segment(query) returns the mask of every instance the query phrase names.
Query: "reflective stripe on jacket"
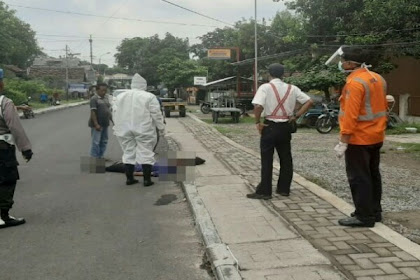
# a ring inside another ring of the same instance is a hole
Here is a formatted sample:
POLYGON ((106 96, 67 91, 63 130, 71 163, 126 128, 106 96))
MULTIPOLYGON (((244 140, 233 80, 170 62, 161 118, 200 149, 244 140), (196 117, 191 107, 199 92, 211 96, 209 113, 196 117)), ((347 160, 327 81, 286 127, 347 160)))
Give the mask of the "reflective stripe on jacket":
POLYGON ((386 95, 387 87, 386 82, 380 74, 363 69, 358 69, 348 76, 347 80, 342 92, 340 99, 340 109, 339 118, 341 134, 347 135, 351 135, 349 144, 357 145, 369 145, 379 143, 384 141, 387 118, 387 106, 386 95))

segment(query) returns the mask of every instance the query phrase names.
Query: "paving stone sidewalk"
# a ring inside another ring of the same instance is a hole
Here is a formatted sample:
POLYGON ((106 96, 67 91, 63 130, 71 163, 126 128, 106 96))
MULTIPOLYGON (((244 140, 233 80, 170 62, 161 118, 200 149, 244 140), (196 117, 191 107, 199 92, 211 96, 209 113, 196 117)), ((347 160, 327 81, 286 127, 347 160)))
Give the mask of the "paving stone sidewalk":
MULTIPOLYGON (((290 197, 274 196, 272 200, 263 203, 274 210, 292 226, 303 238, 307 240, 326 257, 339 270, 349 279, 366 280, 381 280, 420 279, 420 261, 414 257, 388 241, 370 229, 364 228, 348 228, 337 225, 337 220, 346 216, 329 203, 311 192, 294 180, 290 197)), ((258 183, 260 176, 260 159, 253 154, 247 152, 228 142, 215 130, 209 125, 190 118, 178 119, 185 127, 191 133, 229 169, 231 173, 247 181, 250 190, 258 183)), ((275 259, 279 260, 286 267, 293 264, 288 263, 288 257, 284 258, 284 252, 275 252, 276 247, 280 241, 277 240, 267 244, 265 253, 256 256, 252 256, 252 249, 242 250, 240 244, 235 245, 233 250, 240 253, 236 257, 245 260, 241 266, 241 274, 248 279, 337 279, 333 277, 323 276, 310 277, 301 270, 295 267, 291 268, 302 272, 303 278, 297 276, 289 277, 272 276, 252 274, 247 276, 247 270, 260 267, 275 259)), ((305 247, 300 251, 294 247, 293 242, 287 241, 290 245, 290 254, 305 256, 305 247)), ((274 170, 274 180, 278 175, 278 170, 274 170)), ((271 275, 275 275, 278 268, 274 268, 271 275)), ((244 195, 240 191, 235 194, 244 195)), ((250 204, 255 203, 249 200, 250 204)))

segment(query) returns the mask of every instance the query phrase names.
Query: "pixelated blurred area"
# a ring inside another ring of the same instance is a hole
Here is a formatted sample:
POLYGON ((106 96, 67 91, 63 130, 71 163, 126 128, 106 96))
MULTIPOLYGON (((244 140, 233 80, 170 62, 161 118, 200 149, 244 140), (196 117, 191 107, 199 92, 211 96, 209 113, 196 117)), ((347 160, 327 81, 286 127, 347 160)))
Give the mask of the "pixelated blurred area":
POLYGON ((85 157, 81 157, 81 165, 80 165, 82 174, 83 173, 105 173, 105 159, 103 158, 96 158, 84 156, 85 157))
POLYGON ((159 166, 159 180, 165 181, 186 182, 193 182, 195 179, 196 152, 174 151, 167 151, 169 152, 159 154, 158 164, 159 166))

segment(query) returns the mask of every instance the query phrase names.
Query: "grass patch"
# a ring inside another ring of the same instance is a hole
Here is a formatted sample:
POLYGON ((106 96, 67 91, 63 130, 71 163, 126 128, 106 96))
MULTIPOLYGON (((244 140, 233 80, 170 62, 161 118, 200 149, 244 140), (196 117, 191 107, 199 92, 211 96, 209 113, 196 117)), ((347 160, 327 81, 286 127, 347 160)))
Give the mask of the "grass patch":
POLYGON ((417 128, 417 133, 419 133, 420 131, 420 123, 411 123, 405 122, 401 124, 394 128, 387 129, 386 132, 387 135, 393 135, 406 134, 410 134, 410 132, 406 131, 405 128, 408 127, 412 127, 417 128))
POLYGON ((249 116, 245 116, 240 118, 240 123, 246 123, 255 124, 255 118, 249 116))
POLYGON ((209 119, 205 118, 207 119, 201 118, 200 119, 200 120, 206 123, 210 124, 214 123, 212 121, 212 119, 209 119))
POLYGON ((306 174, 302 176, 309 181, 325 189, 328 189, 329 185, 329 183, 327 181, 317 177, 316 177, 312 175, 306 174))
POLYGON ((420 153, 420 143, 401 143, 398 145, 403 147, 405 152, 410 153, 420 153))

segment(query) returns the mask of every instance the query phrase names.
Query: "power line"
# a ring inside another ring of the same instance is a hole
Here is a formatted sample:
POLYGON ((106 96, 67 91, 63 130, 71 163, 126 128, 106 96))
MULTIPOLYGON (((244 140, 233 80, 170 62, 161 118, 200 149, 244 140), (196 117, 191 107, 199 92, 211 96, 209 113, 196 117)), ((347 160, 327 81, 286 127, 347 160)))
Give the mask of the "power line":
POLYGON ((384 43, 380 44, 345 44, 337 45, 339 44, 323 45, 317 45, 317 47, 326 47, 324 48, 331 47, 339 47, 344 45, 354 47, 377 47, 396 46, 404 46, 415 45, 419 44, 420 46, 420 39, 419 41, 403 42, 384 43))
POLYGON ((190 9, 184 7, 179 5, 166 0, 162 0, 162 1, 174 6, 175 6, 184 10, 186 10, 190 12, 201 16, 221 23, 226 24, 230 26, 234 26, 233 24, 225 22, 209 16, 203 14, 190 9))
POLYGON ((375 35, 386 34, 394 32, 414 31, 419 30, 420 30, 420 26, 416 28, 398 29, 393 29, 391 28, 385 31, 381 31, 368 33, 363 33, 345 34, 325 35, 305 35, 306 37, 317 38, 339 37, 349 37, 358 36, 375 35))
POLYGON ((172 22, 168 21, 148 20, 141 19, 135 18, 119 17, 111 16, 111 17, 94 14, 77 12, 66 11, 35 7, 27 6, 13 4, 9 4, 7 5, 17 7, 35 10, 47 11, 50 12, 61 13, 70 15, 74 15, 85 16, 90 17, 105 18, 109 20, 112 19, 117 20, 138 21, 138 22, 151 23, 164 24, 175 25, 187 26, 208 27, 218 27, 216 26, 199 24, 189 23, 172 22))

